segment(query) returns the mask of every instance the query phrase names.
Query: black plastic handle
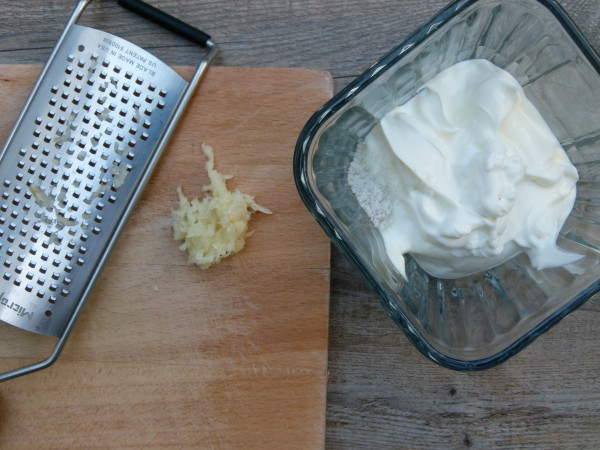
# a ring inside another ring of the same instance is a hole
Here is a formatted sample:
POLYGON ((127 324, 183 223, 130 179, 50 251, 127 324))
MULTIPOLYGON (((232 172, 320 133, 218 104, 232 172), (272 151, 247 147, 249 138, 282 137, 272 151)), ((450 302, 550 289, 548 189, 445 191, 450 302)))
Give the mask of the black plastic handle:
POLYGON ((128 9, 149 20, 154 22, 175 33, 195 43, 205 47, 210 39, 210 36, 202 31, 164 12, 140 0, 118 0, 118 4, 128 9))

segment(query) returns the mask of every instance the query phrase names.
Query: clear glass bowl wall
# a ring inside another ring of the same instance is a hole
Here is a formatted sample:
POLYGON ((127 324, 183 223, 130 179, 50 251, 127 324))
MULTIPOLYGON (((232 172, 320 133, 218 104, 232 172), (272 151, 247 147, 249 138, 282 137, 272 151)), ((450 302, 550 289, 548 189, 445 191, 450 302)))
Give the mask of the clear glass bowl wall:
POLYGON ((336 111, 316 132, 307 152, 306 176, 302 180, 317 202, 311 208, 316 216, 325 219, 331 227, 330 236, 378 290, 386 310, 421 351, 440 364, 456 369, 471 370, 485 368, 503 361, 536 337, 598 289, 600 242, 600 75, 563 26, 544 4, 535 0, 515 1, 483 0, 456 7, 439 22, 430 22, 427 37, 420 42, 395 49, 370 74, 356 84, 358 94, 349 93, 349 102, 335 105, 336 111), (413 97, 422 85, 442 70, 459 61, 482 57, 513 74, 556 135, 579 172, 578 194, 575 206, 560 234, 560 247, 585 255, 584 259, 566 268, 537 271, 532 269, 527 258, 523 254, 488 272, 455 280, 441 280, 430 277, 408 256, 407 261, 408 283, 394 268, 387 257, 380 235, 358 204, 347 183, 347 170, 357 145, 384 114, 413 97))

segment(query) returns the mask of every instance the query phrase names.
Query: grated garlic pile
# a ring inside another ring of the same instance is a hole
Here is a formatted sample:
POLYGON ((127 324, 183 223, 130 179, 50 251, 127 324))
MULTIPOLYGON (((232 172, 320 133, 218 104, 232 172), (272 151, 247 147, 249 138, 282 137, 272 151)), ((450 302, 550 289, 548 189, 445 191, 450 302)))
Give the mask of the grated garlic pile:
POLYGON ((213 149, 206 144, 202 144, 202 150, 207 158, 206 169, 211 183, 202 189, 207 193, 202 200, 195 198, 190 201, 183 193, 181 187, 178 187, 179 205, 178 209, 173 212, 174 222, 173 227, 175 240, 183 241, 179 248, 183 251, 188 251, 189 262, 198 265, 201 269, 206 269, 226 257, 234 254, 244 249, 245 239, 253 233, 248 231, 248 222, 252 214, 256 212, 271 214, 271 211, 257 204, 252 196, 241 193, 238 189, 229 192, 225 182, 233 176, 223 175, 214 169, 214 156, 213 149))

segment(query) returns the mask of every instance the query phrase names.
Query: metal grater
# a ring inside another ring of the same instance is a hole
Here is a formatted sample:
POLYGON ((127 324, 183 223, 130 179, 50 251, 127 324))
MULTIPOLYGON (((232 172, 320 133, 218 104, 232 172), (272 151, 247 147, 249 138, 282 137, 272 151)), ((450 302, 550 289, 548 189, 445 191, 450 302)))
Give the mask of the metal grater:
POLYGON ((195 41, 208 49, 189 82, 148 52, 123 39, 105 32, 76 24, 91 0, 80 0, 32 91, 0 156, 0 320, 25 330, 59 338, 52 353, 45 361, 1 374, 2 381, 47 367, 56 360, 111 250, 196 87, 217 50, 209 36, 138 0, 118 1, 123 5, 195 41))

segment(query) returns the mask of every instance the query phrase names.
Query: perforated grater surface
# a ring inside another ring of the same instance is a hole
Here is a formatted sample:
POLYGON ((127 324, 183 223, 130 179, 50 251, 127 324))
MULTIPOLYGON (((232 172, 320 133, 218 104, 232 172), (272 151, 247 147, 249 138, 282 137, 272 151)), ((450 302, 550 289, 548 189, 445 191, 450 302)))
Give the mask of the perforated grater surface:
POLYGON ((52 354, 45 361, 0 375, 1 381, 46 367, 56 359, 116 240, 143 189, 178 120, 217 49, 207 35, 137 0, 118 1, 123 5, 207 47, 209 51, 200 62, 191 80, 187 82, 166 65, 146 51, 125 40, 105 32, 75 24, 91 0, 82 0, 78 4, 39 78, 0 156, 0 320, 25 330, 59 338, 52 354))

